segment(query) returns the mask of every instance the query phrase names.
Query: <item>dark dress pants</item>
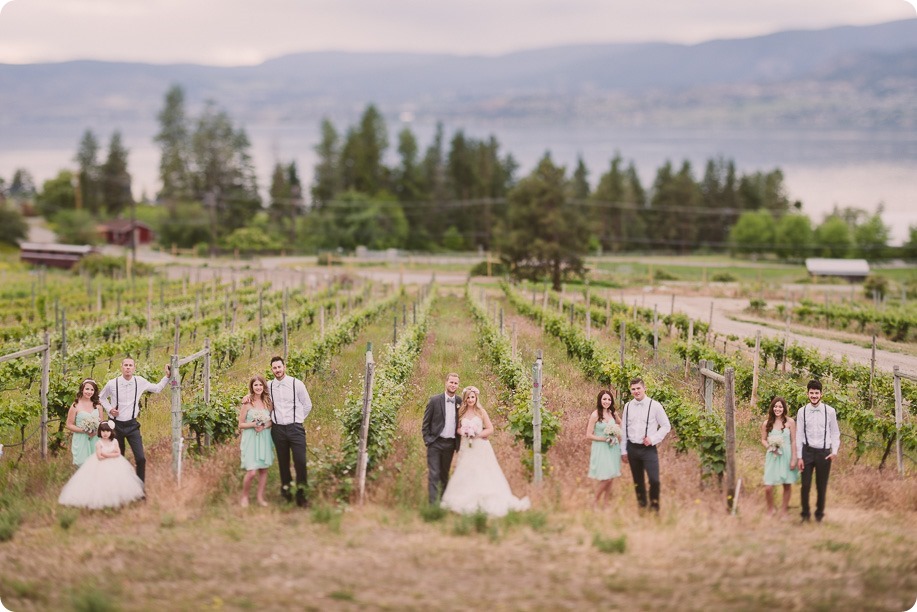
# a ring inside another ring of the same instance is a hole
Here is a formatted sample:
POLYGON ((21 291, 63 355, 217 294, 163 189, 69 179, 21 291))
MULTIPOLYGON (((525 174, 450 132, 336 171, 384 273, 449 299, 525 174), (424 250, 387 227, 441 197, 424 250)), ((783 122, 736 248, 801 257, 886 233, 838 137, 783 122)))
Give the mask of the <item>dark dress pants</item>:
POLYGON ((816 521, 821 521, 824 515, 827 488, 831 466, 831 461, 826 458, 831 454, 831 449, 819 449, 804 445, 802 451, 802 457, 804 465, 801 475, 801 515, 803 520, 808 520, 810 516, 810 506, 809 501, 813 470, 815 475, 817 495, 815 515, 816 521))
POLYGON ((293 479, 290 469, 291 455, 296 477, 296 502, 302 506, 306 505, 307 470, 306 461, 306 435, 302 424, 294 423, 285 425, 274 424, 271 428, 271 435, 276 451, 282 488, 280 493, 288 501, 292 500, 290 488, 293 479))
POLYGON ((428 485, 429 504, 434 504, 438 502, 448 483, 451 466, 455 450, 455 439, 439 437, 427 447, 428 485))
POLYGON ((649 506, 651 510, 659 512, 660 487, 659 464, 657 447, 627 442, 627 455, 633 478, 638 505, 642 508, 646 508, 648 504, 647 500, 646 479, 649 479, 649 506))
POLYGON ((145 481, 145 466, 146 462, 139 422, 135 418, 127 421, 117 421, 115 428, 115 437, 118 443, 122 456, 125 456, 125 439, 129 444, 135 459, 137 476, 143 481, 145 481))

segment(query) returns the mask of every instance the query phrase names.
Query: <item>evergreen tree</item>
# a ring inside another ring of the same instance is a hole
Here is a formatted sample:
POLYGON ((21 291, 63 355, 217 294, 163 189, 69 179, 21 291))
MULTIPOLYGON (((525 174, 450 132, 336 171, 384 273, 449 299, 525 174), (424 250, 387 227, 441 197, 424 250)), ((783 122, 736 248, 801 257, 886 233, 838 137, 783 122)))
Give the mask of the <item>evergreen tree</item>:
POLYGON ((759 172, 743 176, 740 181, 738 191, 742 210, 752 210, 765 209, 770 211, 778 217, 790 210, 790 202, 787 194, 782 171, 779 168, 767 173, 759 172))
POLYGON ((438 123, 433 141, 426 150, 422 163, 423 191, 427 194, 430 204, 423 217, 423 224, 426 228, 426 233, 435 244, 441 243, 443 234, 451 223, 447 223, 447 214, 446 205, 448 197, 446 178, 444 143, 444 131, 442 123, 438 123))
POLYGON ((191 145, 190 140, 190 132, 184 106, 184 91, 179 85, 173 85, 166 94, 164 107, 158 115, 160 130, 154 139, 159 145, 161 149, 159 173, 162 186, 159 197, 168 201, 187 200, 193 197, 194 193, 190 172, 191 145))
POLYGON ((648 213, 650 233, 649 242, 657 248, 673 249, 680 253, 687 253, 696 247, 698 236, 698 220, 701 202, 701 192, 693 177, 690 163, 686 159, 678 173, 674 173, 671 163, 667 161, 659 170, 654 185, 650 208, 648 213))
POLYGON ((610 163, 609 170, 601 176, 595 190, 591 195, 593 232, 598 234, 599 241, 604 251, 618 252, 641 245, 641 240, 644 235, 644 224, 641 214, 644 202, 644 193, 635 169, 632 163, 624 170, 621 155, 616 153, 610 163))
POLYGON ((196 129, 192 137, 192 159, 191 172, 193 180, 195 197, 204 203, 211 213, 211 232, 213 238, 217 238, 247 224, 260 209, 260 198, 258 194, 256 174, 249 152, 251 145, 244 129, 236 130, 227 114, 218 110, 211 101, 206 106, 197 123, 196 129))
POLYGON ((341 188, 341 173, 339 163, 339 135, 333 124, 327 118, 322 120, 321 127, 321 139, 315 150, 318 156, 318 161, 315 167, 313 182, 311 189, 312 209, 319 210, 328 203, 332 201, 341 188))
POLYGON ((91 130, 86 129, 81 139, 77 153, 74 159, 78 165, 79 191, 77 205, 95 215, 100 213, 102 209, 102 191, 100 183, 101 168, 98 159, 100 147, 97 139, 91 130))
POLYGON ((110 140, 107 160, 101 169, 100 176, 102 199, 105 209, 109 215, 116 216, 129 206, 133 201, 131 189, 131 177, 128 171, 128 150, 123 146, 120 131, 115 131, 110 140))
POLYGON ((581 155, 577 159, 577 165, 572 178, 573 198, 584 203, 590 197, 591 189, 588 180, 589 171, 581 155))
POLYGON ((699 186, 701 194, 703 212, 698 220, 698 235, 702 246, 718 248, 728 241, 728 230, 735 224, 740 214, 739 205, 738 182, 734 161, 721 158, 709 159, 706 166, 704 176, 699 186))
POLYGON ((393 186, 397 197, 402 204, 409 228, 406 243, 407 248, 413 250, 430 250, 433 245, 427 229, 427 217, 430 207, 429 194, 425 192, 425 183, 422 164, 419 158, 419 147, 415 136, 409 127, 404 127, 398 135, 398 151, 400 162, 393 174, 393 186))
POLYGON ((290 213, 292 192, 287 168, 278 161, 274 167, 271 180, 271 186, 269 192, 270 197, 269 212, 270 219, 274 227, 279 229, 289 224, 291 217, 290 213))
POLYGON ((340 164, 343 190, 355 190, 372 196, 388 186, 388 173, 383 163, 383 157, 388 145, 387 129, 382 116, 374 105, 369 105, 362 116, 358 127, 349 129, 342 149, 340 164))
POLYGON ((502 260, 516 278, 538 279, 549 276, 554 288, 559 290, 563 278, 572 275, 584 275, 583 259, 588 247, 583 237, 588 231, 588 222, 582 208, 571 204, 572 187, 565 175, 565 169, 555 165, 547 153, 532 173, 517 184, 509 193, 506 219, 499 234, 498 246, 502 260))

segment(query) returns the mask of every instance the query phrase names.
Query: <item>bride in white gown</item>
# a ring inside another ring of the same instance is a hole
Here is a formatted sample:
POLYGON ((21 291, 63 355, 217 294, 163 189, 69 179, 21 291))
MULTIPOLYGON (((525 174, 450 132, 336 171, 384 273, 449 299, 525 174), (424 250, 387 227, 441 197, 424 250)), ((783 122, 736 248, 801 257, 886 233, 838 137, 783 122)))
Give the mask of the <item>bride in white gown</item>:
POLYGON ((462 402, 459 412, 459 425, 457 433, 462 436, 456 469, 449 480, 441 501, 441 507, 460 513, 471 513, 482 511, 491 516, 504 516, 510 511, 529 510, 530 502, 528 498, 519 499, 512 494, 510 487, 498 463, 488 438, 495 430, 485 410, 478 402, 479 390, 469 385, 462 391, 462 402))

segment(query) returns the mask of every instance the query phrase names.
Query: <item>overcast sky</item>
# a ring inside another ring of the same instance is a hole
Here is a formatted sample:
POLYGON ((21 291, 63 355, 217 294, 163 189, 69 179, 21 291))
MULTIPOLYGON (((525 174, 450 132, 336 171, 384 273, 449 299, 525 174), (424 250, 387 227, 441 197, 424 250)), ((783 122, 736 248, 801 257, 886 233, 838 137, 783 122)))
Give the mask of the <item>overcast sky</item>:
POLYGON ((78 59, 122 60, 161 63, 186 62, 228 65, 253 64, 290 52, 324 50, 441 52, 463 54, 498 54, 510 51, 570 43, 662 41, 692 43, 718 38, 746 37, 787 29, 811 29, 842 25, 871 24, 916 17, 917 10, 905 0, 595 0, 12 0, 0 0, 0 63, 24 63, 78 59))

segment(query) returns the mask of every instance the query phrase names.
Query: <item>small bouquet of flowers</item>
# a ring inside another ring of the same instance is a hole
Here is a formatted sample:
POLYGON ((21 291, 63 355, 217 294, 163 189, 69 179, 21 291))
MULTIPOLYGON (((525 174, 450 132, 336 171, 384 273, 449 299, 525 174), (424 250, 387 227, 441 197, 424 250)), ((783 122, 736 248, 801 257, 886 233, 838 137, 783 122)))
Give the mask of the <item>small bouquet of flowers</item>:
POLYGON ((778 437, 770 437, 768 440, 768 452, 772 452, 778 455, 782 455, 782 450, 784 442, 783 437, 782 436, 778 437))
POLYGON ((622 436, 622 432, 620 426, 616 422, 612 420, 605 425, 604 434, 608 443, 613 446, 619 443, 622 436))
POLYGON ((464 437, 469 438, 468 444, 469 448, 472 447, 472 441, 480 432, 475 421, 463 419, 459 432, 464 437))
POLYGON ((82 430, 89 436, 93 436, 97 434, 100 423, 97 415, 93 412, 93 413, 89 415, 89 418, 84 419, 81 426, 82 430))
POLYGON ((270 421, 270 415, 263 411, 253 413, 253 422, 256 427, 266 427, 270 421))

